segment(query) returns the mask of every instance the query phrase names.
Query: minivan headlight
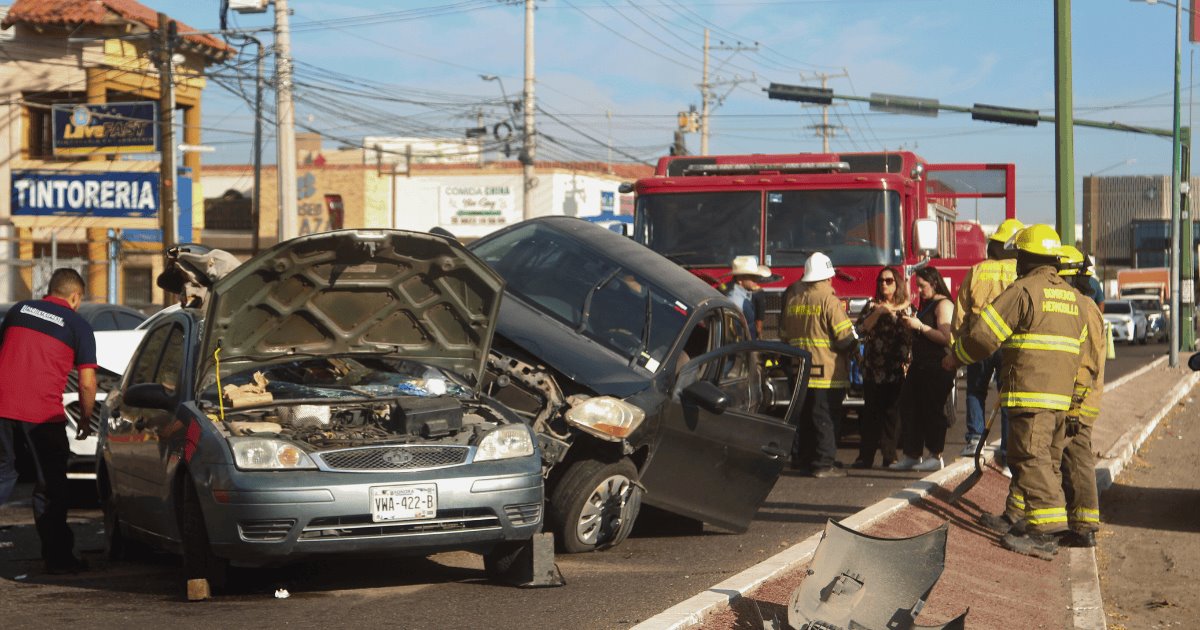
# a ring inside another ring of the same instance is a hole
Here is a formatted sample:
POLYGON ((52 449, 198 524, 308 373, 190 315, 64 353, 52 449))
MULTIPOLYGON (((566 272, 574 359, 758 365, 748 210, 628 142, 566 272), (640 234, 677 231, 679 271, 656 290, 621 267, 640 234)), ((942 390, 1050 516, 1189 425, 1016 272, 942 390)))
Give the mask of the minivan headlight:
POLYGON ((629 436, 644 421, 645 413, 641 408, 619 399, 608 396, 597 396, 579 402, 566 411, 565 418, 568 423, 592 435, 608 441, 618 442, 629 436))
POLYGON ((269 438, 247 437, 229 437, 228 440, 238 469, 255 470, 303 469, 315 469, 316 466, 310 456, 294 444, 284 440, 269 438))
POLYGON ((475 462, 507 459, 528 456, 534 453, 533 441, 528 428, 523 424, 511 424, 499 427, 486 434, 479 444, 474 458, 475 462))

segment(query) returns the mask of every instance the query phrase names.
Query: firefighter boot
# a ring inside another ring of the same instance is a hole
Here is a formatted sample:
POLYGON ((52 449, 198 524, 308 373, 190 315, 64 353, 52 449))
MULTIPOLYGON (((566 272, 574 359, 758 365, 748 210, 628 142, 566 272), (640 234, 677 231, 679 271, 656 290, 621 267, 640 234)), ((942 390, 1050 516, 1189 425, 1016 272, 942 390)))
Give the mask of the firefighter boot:
POLYGON ((1007 514, 1002 514, 998 515, 989 513, 983 513, 976 519, 979 524, 998 534, 1005 534, 1014 531, 1019 533, 1024 531, 1025 522, 1024 519, 1019 519, 1015 522, 1010 519, 1007 514))
POLYGON ((1005 548, 1018 553, 1051 561, 1058 551, 1058 537, 1052 534, 1038 533, 1031 533, 1015 534, 1011 532, 1004 535, 1001 540, 1001 545, 1005 548))
POLYGON ((1092 548, 1096 546, 1095 531, 1083 531, 1081 532, 1067 532, 1059 535, 1059 545, 1064 547, 1083 548, 1092 548))

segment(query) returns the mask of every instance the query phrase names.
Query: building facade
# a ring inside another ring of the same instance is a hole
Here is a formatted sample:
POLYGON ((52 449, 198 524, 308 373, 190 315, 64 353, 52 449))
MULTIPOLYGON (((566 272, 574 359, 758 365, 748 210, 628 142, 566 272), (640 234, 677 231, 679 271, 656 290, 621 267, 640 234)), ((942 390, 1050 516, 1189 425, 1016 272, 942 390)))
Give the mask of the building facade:
MULTIPOLYGON (((8 88, 0 100, 0 190, 0 235, 6 247, 0 248, 0 299, 14 300, 44 294, 51 266, 76 266, 87 280, 87 300, 112 298, 133 304, 163 301, 151 280, 161 268, 161 236, 159 231, 159 163, 157 159, 159 79, 156 62, 158 13, 134 0, 17 0, 6 10, 0 25, 0 81, 8 88), (120 229, 129 236, 122 244, 117 286, 109 287, 110 231, 120 229)), ((200 145, 201 98, 204 68, 234 53, 225 43, 179 23, 174 72, 176 118, 182 122, 176 137, 184 143, 200 145)), ((190 184, 202 174, 199 154, 189 153, 183 156, 177 205, 182 223, 181 240, 194 240, 193 231, 203 228, 202 188, 190 184)))
MULTIPOLYGON (((1096 256, 1096 272, 1108 280, 1116 279, 1116 271, 1123 268, 1168 266, 1169 262, 1169 225, 1172 208, 1171 197, 1171 178, 1168 174, 1142 176, 1084 176, 1083 181, 1083 250, 1096 256)), ((1200 178, 1191 178, 1189 187, 1195 191, 1200 184, 1200 178)), ((1192 229, 1195 234, 1199 228, 1192 211, 1192 229)), ((1194 197, 1189 196, 1189 204, 1194 204, 1194 197)))

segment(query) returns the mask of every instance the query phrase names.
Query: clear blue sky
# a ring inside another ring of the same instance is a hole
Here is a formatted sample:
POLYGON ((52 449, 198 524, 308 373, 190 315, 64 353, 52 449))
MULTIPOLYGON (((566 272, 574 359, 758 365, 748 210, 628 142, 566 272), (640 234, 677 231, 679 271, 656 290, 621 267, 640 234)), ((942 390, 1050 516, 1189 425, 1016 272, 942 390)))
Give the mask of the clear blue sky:
MULTIPOLYGON (((712 81, 747 80, 716 88, 724 99, 711 118, 710 153, 820 151, 821 143, 809 126, 819 121, 820 108, 767 99, 762 89, 770 82, 816 84, 815 73, 849 74, 829 81, 836 92, 866 95, 875 92, 935 98, 952 105, 992 104, 1054 112, 1053 1, 1043 0, 540 0, 536 18, 537 100, 555 119, 539 114, 541 159, 607 159, 610 136, 618 162, 628 155, 650 161, 667 152, 678 112, 699 103, 703 29, 712 28, 712 46, 757 46, 756 50, 712 52, 712 81)), ((291 0, 294 54, 297 64, 298 120, 330 137, 359 143, 364 135, 459 135, 481 112, 489 125, 506 117, 497 83, 480 80, 479 74, 499 75, 510 98, 520 93, 523 73, 523 7, 518 3, 487 0, 406 1, 402 2, 291 0)), ((1075 116, 1164 128, 1171 128, 1174 9, 1126 0, 1087 0, 1072 3, 1075 116)), ((871 112, 861 104, 844 104, 831 109, 831 122, 843 128, 831 143, 835 152, 910 148, 934 162, 1016 162, 1019 216, 1052 223, 1054 210, 1054 128, 1047 123, 1031 128, 972 121, 968 115, 944 113, 935 119, 871 112)), ((1077 199, 1080 175, 1100 171, 1110 175, 1170 173, 1170 140, 1080 127, 1074 135, 1077 199)), ((204 106, 206 142, 220 147, 209 162, 249 163, 252 110, 221 87, 210 85, 204 106)), ((142 0, 202 30, 218 26, 218 1, 142 0)), ((1189 123, 1191 50, 1184 13, 1183 124, 1189 123)), ((231 24, 246 28, 271 26, 271 13, 231 17, 231 24)), ((232 70, 216 70, 226 84, 237 88, 232 70)), ((250 47, 242 71, 254 72, 250 47)), ((699 135, 688 136, 689 149, 699 150, 699 135)), ((984 207, 982 221, 995 222, 994 212, 984 207)))

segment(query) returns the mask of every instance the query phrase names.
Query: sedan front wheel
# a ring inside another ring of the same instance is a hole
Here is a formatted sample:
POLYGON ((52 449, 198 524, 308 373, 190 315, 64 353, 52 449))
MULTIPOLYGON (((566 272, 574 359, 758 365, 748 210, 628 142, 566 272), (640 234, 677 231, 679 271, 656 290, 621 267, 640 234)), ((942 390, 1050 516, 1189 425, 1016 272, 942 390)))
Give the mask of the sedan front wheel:
POLYGON ((628 537, 640 509, 642 489, 637 482, 638 471, 629 458, 610 463, 590 459, 576 462, 566 472, 550 493, 550 513, 553 518, 556 535, 566 553, 581 553, 615 546, 628 537))

